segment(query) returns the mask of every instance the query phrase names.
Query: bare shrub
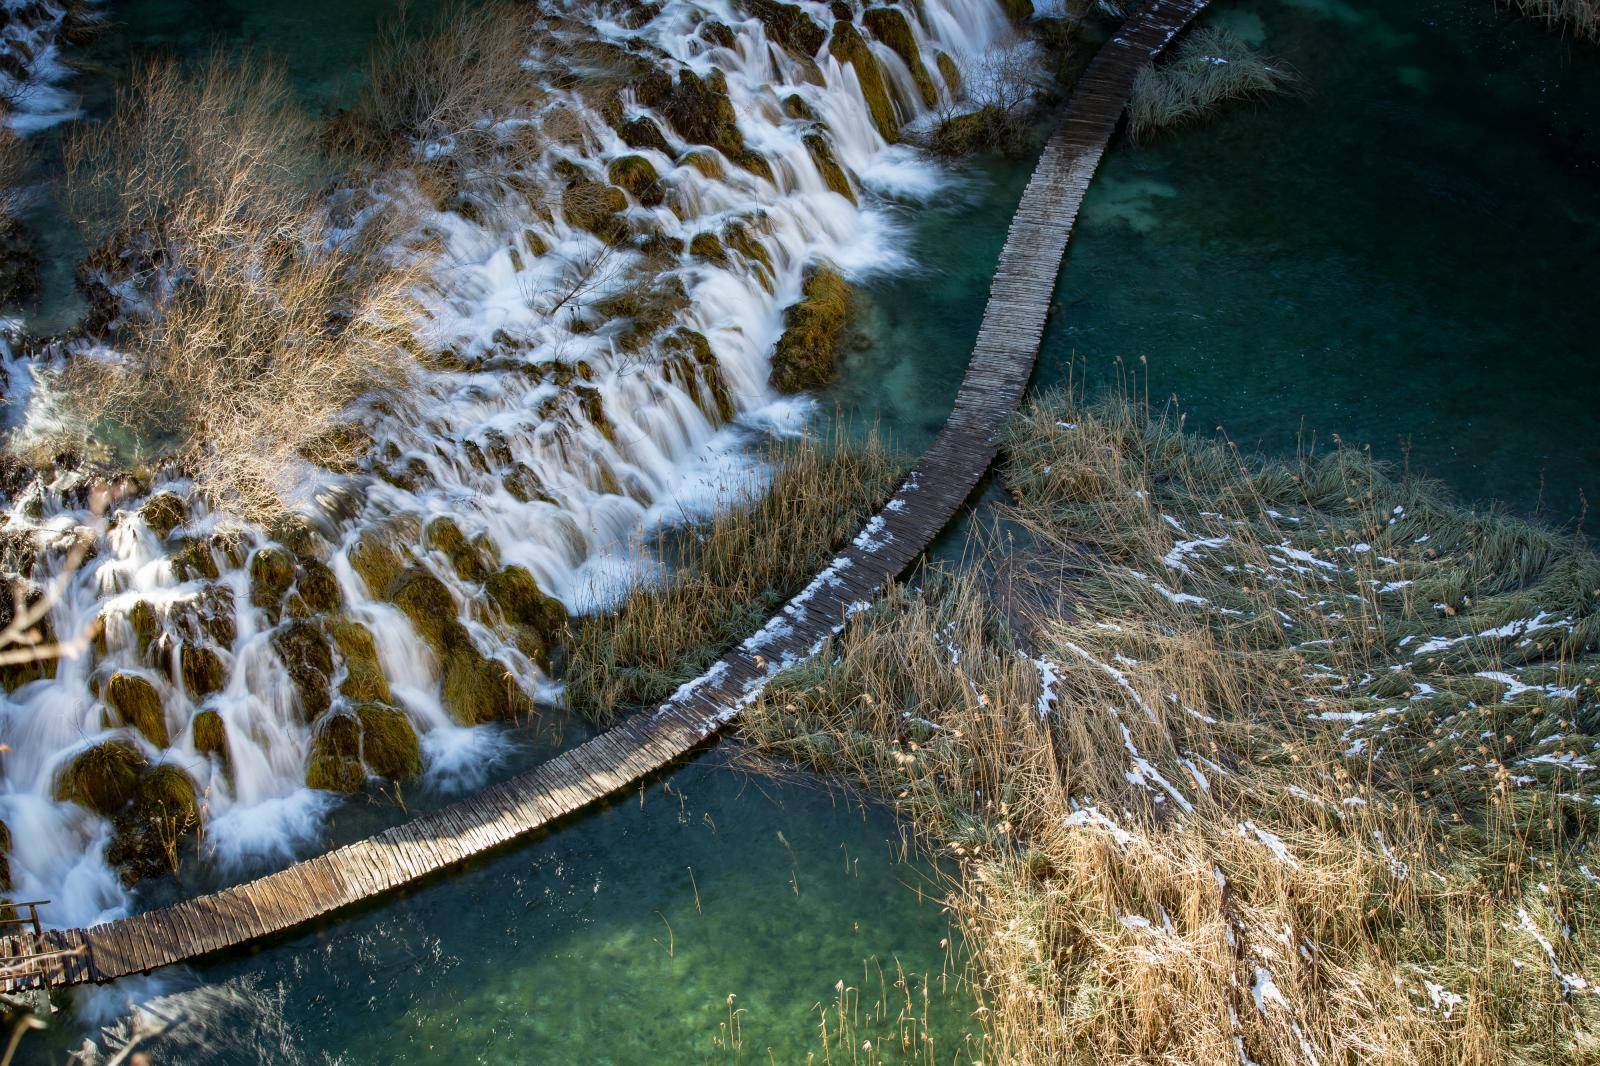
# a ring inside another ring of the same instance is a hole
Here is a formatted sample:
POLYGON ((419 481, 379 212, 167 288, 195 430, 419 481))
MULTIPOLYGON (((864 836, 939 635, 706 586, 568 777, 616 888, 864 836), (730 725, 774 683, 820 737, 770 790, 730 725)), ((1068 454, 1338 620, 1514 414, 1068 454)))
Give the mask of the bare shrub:
POLYGON ((1008 42, 965 60, 960 66, 961 98, 944 103, 936 109, 929 147, 943 155, 963 155, 978 151, 1016 152, 1022 146, 1029 111, 1045 82, 1036 47, 1018 36, 1008 42))
POLYGON ((421 149, 455 154, 465 159, 497 151, 503 142, 495 127, 501 120, 521 115, 544 98, 544 91, 526 65, 537 35, 534 13, 527 5, 508 3, 473 4, 453 3, 440 12, 429 33, 419 34, 403 13, 388 23, 371 53, 364 89, 357 101, 334 125, 334 143, 359 157, 385 166, 407 160, 421 149))
POLYGON ((397 381, 405 372, 416 288, 426 266, 413 254, 401 262, 386 251, 383 220, 374 217, 354 235, 331 225, 317 182, 322 173, 311 122, 290 100, 286 76, 275 66, 217 56, 191 76, 170 60, 149 63, 121 93, 107 123, 81 132, 68 144, 69 201, 99 249, 91 259, 102 286, 118 300, 115 357, 78 357, 64 372, 61 388, 83 425, 116 424, 145 446, 171 444, 203 490, 245 515, 267 517, 285 505, 301 478, 304 461, 324 461, 331 429, 359 395, 397 381))

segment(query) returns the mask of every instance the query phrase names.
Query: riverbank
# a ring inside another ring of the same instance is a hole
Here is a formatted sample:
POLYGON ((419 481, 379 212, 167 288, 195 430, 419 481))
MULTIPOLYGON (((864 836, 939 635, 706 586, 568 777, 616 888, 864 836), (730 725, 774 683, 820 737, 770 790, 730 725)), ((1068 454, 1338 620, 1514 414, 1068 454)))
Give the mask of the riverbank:
POLYGON ((1593 723, 1600 564, 1581 542, 1501 515, 1469 512, 1424 481, 1394 477, 1355 449, 1285 463, 1259 460, 1184 430, 1174 414, 1114 400, 1086 405, 1057 396, 1039 402, 1012 434, 1004 469, 1012 519, 1033 541, 997 580, 931 573, 852 625, 813 666, 789 674, 745 715, 744 731, 765 750, 856 779, 893 803, 939 851, 963 864, 953 903, 982 978, 987 1036, 1005 1061, 1049 1063, 1099 1056, 1274 1062, 1351 1055, 1401 1062, 1578 1061, 1593 1038, 1600 936, 1587 853, 1594 840, 1593 723))

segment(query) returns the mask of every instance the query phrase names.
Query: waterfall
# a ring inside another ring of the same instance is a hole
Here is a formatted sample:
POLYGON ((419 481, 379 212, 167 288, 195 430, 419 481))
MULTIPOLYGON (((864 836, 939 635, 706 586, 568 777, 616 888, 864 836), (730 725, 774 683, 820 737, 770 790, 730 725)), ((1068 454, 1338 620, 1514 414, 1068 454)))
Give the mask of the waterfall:
MULTIPOLYGON (((305 786, 317 721, 307 721, 305 682, 285 660, 284 631, 308 611, 313 585, 369 638, 390 700, 418 732, 427 773, 465 788, 490 754, 483 730, 459 723, 446 704, 442 655, 375 583, 390 573, 370 562, 388 552, 442 583, 475 655, 504 669, 539 700, 556 696, 533 648, 517 638, 486 594, 486 574, 519 567, 570 612, 600 611, 647 571, 635 547, 650 528, 696 516, 760 485, 744 450, 754 433, 796 431, 805 421, 805 400, 776 395, 767 383, 770 356, 809 264, 827 259, 849 276, 904 266, 900 235, 875 196, 938 185, 938 168, 912 148, 886 140, 857 66, 822 50, 811 60, 770 40, 768 24, 728 0, 668 0, 633 29, 623 7, 566 4, 563 34, 579 21, 597 41, 725 85, 740 137, 771 179, 684 137, 635 82, 617 93, 621 121, 559 78, 562 38, 529 62, 529 77, 548 79, 549 91, 526 123, 563 128, 470 205, 438 205, 401 180, 383 194, 410 200, 422 223, 414 238, 442 250, 418 342, 429 356, 412 390, 371 406, 372 449, 355 473, 307 472, 299 563, 259 530, 210 511, 175 477, 95 514, 83 479, 68 473, 16 495, 5 517, 4 548, 34 555, 34 580, 66 582, 49 618, 57 638, 97 632, 90 649, 0 699, 0 817, 10 829, 13 894, 52 900, 52 921, 83 925, 124 912, 132 901, 105 857, 112 835, 109 819, 53 797, 60 774, 83 751, 113 738, 190 775, 202 796, 206 847, 223 864, 288 856, 315 838, 333 796, 305 786), (612 162, 639 156, 658 174, 660 196, 630 196, 620 219, 666 253, 605 242, 567 215, 562 190, 575 171, 602 183, 612 162), (114 721, 104 697, 112 673, 145 680, 160 695, 159 728, 114 721), (665 319, 643 334, 627 309, 644 282, 667 294, 665 319), (617 127, 641 118, 654 123, 660 142, 630 148, 617 127), (196 735, 200 714, 214 712, 226 736, 226 758, 196 735), (190 669, 210 656, 221 661, 222 684, 201 695, 190 669), (71 544, 87 538, 98 548, 76 572, 62 571, 71 544), (824 173, 815 133, 847 177, 845 189, 824 173), (720 256, 692 252, 706 233, 718 236, 720 256), (293 572, 263 598, 263 584, 280 564, 293 572)), ((1015 35, 995 0, 919 0, 901 8, 921 56, 921 73, 885 41, 867 40, 899 125, 912 125, 930 114, 919 74, 945 103, 959 94, 936 55, 958 65, 1015 35)), ((341 644, 323 686, 342 707, 359 664, 341 644)), ((797 5, 823 30, 834 26, 829 4, 797 5)), ((44 389, 35 389, 26 418, 53 418, 44 389)))

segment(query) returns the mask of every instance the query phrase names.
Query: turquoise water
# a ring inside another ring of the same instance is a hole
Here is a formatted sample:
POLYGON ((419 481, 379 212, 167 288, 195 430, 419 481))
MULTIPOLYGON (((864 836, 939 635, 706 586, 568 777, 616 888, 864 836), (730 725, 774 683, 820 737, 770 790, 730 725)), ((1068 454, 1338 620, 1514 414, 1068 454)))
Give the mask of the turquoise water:
MULTIPOLYGON (((1302 433, 1371 445, 1377 454, 1449 482, 1461 495, 1572 523, 1600 488, 1600 436, 1592 432, 1600 399, 1600 48, 1573 44, 1478 0, 1232 0, 1205 17, 1247 35, 1302 73, 1301 95, 1227 106, 1213 121, 1134 145, 1116 141, 1088 194, 1059 286, 1035 385, 1106 384, 1135 369, 1156 399, 1175 393, 1198 426, 1223 428, 1242 444, 1277 451, 1294 448, 1302 433)), ((913 448, 926 442, 959 382, 1008 214, 1028 167, 992 162, 917 226, 920 276, 874 284, 867 324, 878 350, 853 356, 837 394, 848 410, 875 412, 913 448)))
MULTIPOLYGON (((908 855, 892 818, 815 784, 741 772, 714 752, 550 833, 371 907, 262 948, 131 985, 155 1015, 182 1019, 172 1032, 146 1046, 157 1061, 221 1063, 574 1062, 610 1063, 823 1061, 823 1023, 837 1062, 971 1062, 982 1050, 962 1043, 972 1025, 973 998, 958 980, 934 871, 908 855), (851 1022, 844 1035, 851 1048, 841 1055, 835 1003, 843 996, 851 1022)), ((82 1023, 63 1022, 27 1045, 33 1061, 56 1061, 83 1036, 82 1023)))

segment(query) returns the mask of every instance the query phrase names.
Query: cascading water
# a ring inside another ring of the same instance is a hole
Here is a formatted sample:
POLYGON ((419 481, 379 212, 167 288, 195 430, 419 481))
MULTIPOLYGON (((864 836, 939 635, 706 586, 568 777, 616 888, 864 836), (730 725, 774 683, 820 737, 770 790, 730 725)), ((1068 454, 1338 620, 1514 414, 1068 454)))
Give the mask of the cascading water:
MULTIPOLYGON (((5 745, 0 816, 10 831, 10 888, 21 898, 51 897, 54 922, 84 925, 122 912, 131 902, 106 853, 116 845, 109 808, 60 800, 63 776, 80 756, 114 741, 134 764, 177 766, 199 786, 207 845, 221 862, 287 855, 316 834, 332 794, 306 786, 338 779, 339 753, 318 754, 331 720, 357 721, 359 759, 378 771, 373 714, 396 707, 419 736, 426 772, 468 785, 493 740, 475 726, 509 698, 492 683, 509 675, 528 698, 551 697, 536 618, 550 619, 550 596, 569 612, 602 608, 641 573, 635 545, 649 527, 689 518, 754 485, 741 445, 755 432, 798 428, 805 405, 769 388, 770 356, 809 265, 825 259, 847 274, 899 266, 893 223, 873 198, 937 186, 937 168, 892 137, 959 94, 955 70, 1016 33, 993 0, 921 0, 900 12, 916 50, 836 24, 829 4, 754 5, 761 18, 719 0, 671 0, 646 12, 572 4, 553 12, 549 54, 530 57, 529 75, 550 83, 542 103, 517 121, 546 134, 502 180, 463 203, 436 204, 404 179, 387 192, 421 204, 421 239, 442 249, 420 347, 432 356, 409 392, 368 411, 374 445, 357 473, 308 475, 302 526, 279 540, 208 510, 178 478, 95 514, 83 479, 66 474, 15 495, 3 529, 7 568, 62 587, 49 619, 56 639, 84 638, 88 649, 57 662, 53 676, 18 685, 0 704, 5 745), (559 77, 574 34, 648 62, 669 79, 641 78, 601 105, 559 77), (727 95, 744 149, 680 133, 671 94, 692 79, 727 95), (654 175, 613 217, 634 242, 598 237, 571 190, 609 185, 623 165, 654 175), (800 12, 816 37, 864 39, 866 51, 786 48, 779 19, 800 12), (71 545, 85 539, 96 550, 75 572, 65 567, 71 545)), ((54 416, 41 388, 20 413, 19 434, 54 416)), ((12 362, 12 402, 27 394, 27 366, 12 362)), ((452 147, 418 145, 423 158, 452 147)))

